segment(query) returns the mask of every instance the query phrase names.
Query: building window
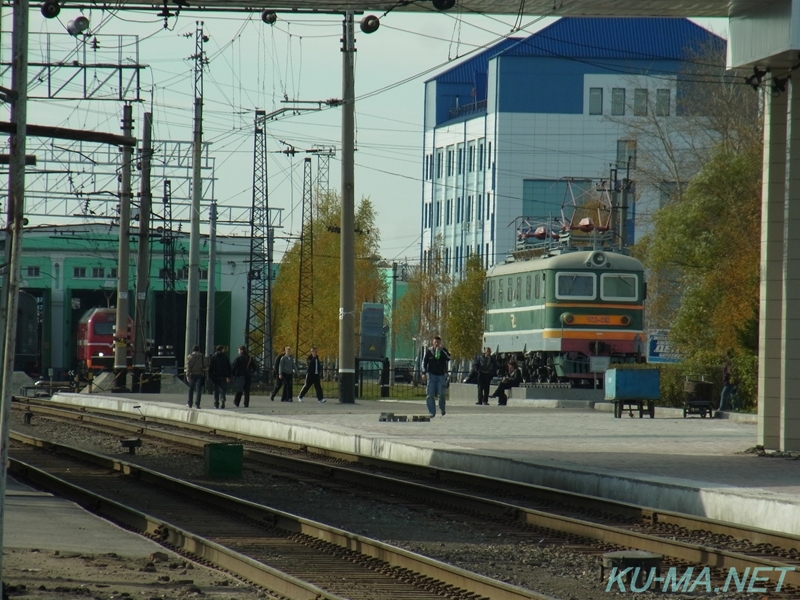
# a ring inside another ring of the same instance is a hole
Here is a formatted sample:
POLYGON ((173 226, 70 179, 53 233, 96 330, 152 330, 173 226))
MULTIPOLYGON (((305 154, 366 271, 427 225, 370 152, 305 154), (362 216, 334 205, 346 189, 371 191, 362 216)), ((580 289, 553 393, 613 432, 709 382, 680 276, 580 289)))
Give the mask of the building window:
POLYGON ((84 267, 74 267, 73 270, 73 277, 76 278, 85 278, 86 276, 86 268, 84 267))
POLYGON ((472 204, 473 196, 471 195, 467 197, 467 201, 465 215, 465 220, 470 221, 472 220, 472 204))
POLYGON ((109 274, 109 278, 115 279, 118 278, 118 269, 116 268, 111 268, 109 274))
POLYGON ((436 156, 436 178, 441 180, 442 175, 442 171, 443 153, 439 151, 436 156))
POLYGON ((637 144, 636 140, 618 140, 617 145, 617 165, 621 168, 628 166, 632 169, 636 169, 636 160, 637 144))
POLYGON ((435 224, 438 228, 441 224, 441 201, 437 201, 436 204, 436 215, 435 224))
POLYGON ((455 217, 456 223, 460 223, 462 221, 463 211, 463 204, 462 199, 460 196, 456 201, 456 213, 455 217))
POLYGON ((40 275, 40 267, 38 266, 30 266, 26 267, 26 276, 29 277, 39 277, 40 275))
POLYGON ((486 206, 487 210, 486 215, 486 220, 489 220, 491 217, 491 193, 487 193, 486 196, 486 206))
POLYGON ((482 212, 482 195, 478 193, 477 197, 476 206, 476 217, 478 220, 482 218, 483 213, 482 212))
POLYGON ((611 109, 611 114, 614 116, 625 116, 625 88, 612 88, 611 109))
POLYGON ((92 270, 92 278, 104 278, 105 276, 105 269, 101 267, 93 267, 92 270))
POLYGON ((474 172, 475 168, 475 146, 470 144, 468 151, 468 172, 474 172))
POLYGON ((446 174, 448 177, 453 175, 454 171, 454 164, 453 166, 454 158, 454 152, 452 149, 448 149, 447 152, 446 174))
POLYGON ((478 145, 478 170, 484 170, 484 146, 483 141, 480 141, 478 145))
POLYGON ((603 115, 603 88, 589 88, 589 115, 603 115))
POLYGON ((453 202, 452 199, 448 199, 446 202, 445 212, 446 210, 445 221, 446 225, 452 224, 452 206, 453 202))
POLYGON ((463 174, 464 156, 464 151, 463 147, 459 147, 457 151, 457 174, 463 174))
POLYGON ((208 270, 207 268, 205 269, 200 269, 200 280, 208 280, 208 270))
POLYGON ((183 280, 188 280, 189 273, 189 269, 188 267, 184 267, 182 268, 177 270, 176 273, 176 279, 183 280))
POLYGON ((670 116, 670 99, 671 93, 669 89, 658 89, 656 93, 656 97, 655 116, 670 116))
POLYGON ((647 116, 648 112, 648 90, 639 88, 634 91, 634 116, 647 116))

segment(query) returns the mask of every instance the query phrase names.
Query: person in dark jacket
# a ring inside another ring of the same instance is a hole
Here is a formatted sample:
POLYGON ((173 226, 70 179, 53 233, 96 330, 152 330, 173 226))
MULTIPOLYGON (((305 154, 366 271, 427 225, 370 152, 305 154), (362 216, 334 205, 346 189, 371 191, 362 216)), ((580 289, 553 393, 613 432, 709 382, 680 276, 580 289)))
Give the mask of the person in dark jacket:
POLYGON ((506 406, 508 397, 505 391, 513 387, 518 387, 522 382, 522 375, 515 360, 511 359, 508 363, 508 374, 502 380, 495 391, 490 397, 494 397, 498 398, 498 406, 506 406))
POLYGON ((426 382, 426 391, 427 395, 426 402, 430 418, 436 417, 436 406, 435 399, 438 395, 440 412, 443 417, 446 413, 446 398, 445 400, 448 365, 450 358, 448 350, 442 346, 441 337, 434 336, 431 347, 426 349, 423 361, 423 378, 426 382))
POLYGON ((218 345, 214 354, 211 358, 209 366, 209 377, 213 386, 214 400, 214 407, 225 409, 226 395, 228 385, 231 380, 231 364, 225 351, 224 346, 218 345))
POLYGON ((297 368, 292 354, 291 347, 286 346, 284 350, 284 354, 281 358, 279 365, 280 376, 283 381, 283 389, 281 402, 293 402, 293 377, 297 372, 297 368))
POLYGON ((307 369, 305 383, 298 396, 298 401, 302 403, 306 393, 313 384, 315 388, 317 399, 319 403, 325 403, 326 401, 323 396, 323 391, 321 386, 322 364, 317 354, 317 348, 312 346, 310 353, 306 360, 307 364, 307 369))
POLYGON ((280 362, 285 353, 284 349, 284 353, 277 356, 274 362, 273 369, 273 376, 275 380, 275 384, 273 390, 271 394, 270 400, 274 401, 275 397, 281 389, 283 385, 283 380, 280 376, 280 362))
POLYGON ((234 398, 234 406, 239 407, 243 395, 244 397, 244 408, 249 407, 251 380, 252 382, 252 375, 257 369, 256 363, 248 353, 246 346, 240 346, 238 350, 238 354, 231 367, 231 374, 235 383, 238 378, 243 378, 243 385, 241 389, 237 389, 234 398))
POLYGON ((478 405, 488 405, 488 400, 491 382, 497 371, 497 365, 495 356, 493 355, 490 347, 486 347, 483 354, 479 358, 477 366, 478 386, 478 405))

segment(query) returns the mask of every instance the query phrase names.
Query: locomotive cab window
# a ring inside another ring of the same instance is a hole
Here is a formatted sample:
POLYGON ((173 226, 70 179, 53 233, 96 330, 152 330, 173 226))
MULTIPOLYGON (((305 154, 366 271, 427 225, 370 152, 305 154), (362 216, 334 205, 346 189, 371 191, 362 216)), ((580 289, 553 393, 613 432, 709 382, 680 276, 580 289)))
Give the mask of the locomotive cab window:
POLYGON ((592 273, 564 272, 560 272, 556 274, 556 299, 574 299, 591 300, 595 299, 596 293, 596 276, 592 273))
POLYGON ((113 335, 115 330, 115 323, 111 322, 99 322, 94 324, 94 333, 97 335, 113 335))
POLYGON ((515 296, 514 299, 518 301, 521 300, 521 276, 516 278, 515 296))
POLYGON ((600 296, 602 300, 614 300, 633 301, 637 300, 638 288, 638 276, 634 274, 610 273, 605 273, 601 275, 601 283, 600 296))
POLYGON ((526 300, 530 300, 531 298, 532 285, 531 282, 531 275, 527 275, 526 278, 526 300))

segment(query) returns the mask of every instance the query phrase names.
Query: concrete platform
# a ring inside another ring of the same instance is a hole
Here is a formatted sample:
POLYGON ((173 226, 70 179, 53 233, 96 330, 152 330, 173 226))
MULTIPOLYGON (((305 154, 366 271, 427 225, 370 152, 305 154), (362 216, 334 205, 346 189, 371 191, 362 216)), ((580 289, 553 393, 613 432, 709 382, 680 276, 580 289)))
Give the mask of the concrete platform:
POLYGON ((448 402, 447 416, 438 415, 429 422, 378 422, 381 412, 410 415, 428 414, 423 401, 362 401, 349 405, 331 401, 323 405, 308 397, 304 403, 270 402, 268 397, 253 396, 249 409, 240 408, 213 410, 211 397, 204 396, 202 410, 185 408, 185 394, 101 395, 59 394, 52 400, 80 406, 102 406, 142 415, 199 423, 210 426, 416 464, 467 471, 553 487, 649 506, 800 535, 800 461, 790 457, 759 457, 745 451, 756 446, 756 415, 727 414, 725 419, 683 418, 681 409, 656 408, 656 418, 613 418, 608 404, 591 401, 593 408, 535 408, 560 404, 560 400, 511 400, 508 406, 475 406, 473 399, 448 402))
POLYGON ((9 478, 7 484, 3 529, 3 549, 35 549, 42 551, 74 552, 93 555, 111 553, 126 557, 146 557, 157 551, 173 554, 154 542, 119 527, 86 511, 72 502, 44 492, 40 492, 9 478))

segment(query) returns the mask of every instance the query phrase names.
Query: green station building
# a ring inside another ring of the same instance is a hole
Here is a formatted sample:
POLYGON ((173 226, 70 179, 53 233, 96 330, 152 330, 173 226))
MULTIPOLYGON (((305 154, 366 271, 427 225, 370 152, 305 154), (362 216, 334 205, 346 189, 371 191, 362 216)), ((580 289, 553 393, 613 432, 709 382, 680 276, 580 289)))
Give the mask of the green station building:
MULTIPOLYGON (((22 242, 21 289, 19 305, 15 369, 35 376, 46 374, 51 367, 56 378, 76 367, 76 334, 78 321, 87 311, 97 307, 115 307, 117 301, 119 228, 104 222, 78 225, 50 225, 24 228, 22 242)), ((189 235, 181 232, 165 232, 159 228, 150 234, 149 284, 146 299, 146 323, 134 325, 136 334, 144 333, 152 352, 176 356, 178 367, 183 367, 184 356, 189 235)), ((216 236, 214 323, 214 345, 223 345, 234 349, 245 342, 250 237, 216 236)), ((204 346, 208 285, 208 236, 201 236, 200 285, 200 344, 204 346)), ((130 235, 129 310, 131 318, 135 317, 138 237, 133 227, 130 235)))

